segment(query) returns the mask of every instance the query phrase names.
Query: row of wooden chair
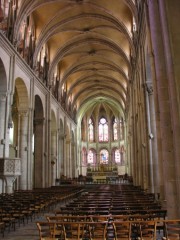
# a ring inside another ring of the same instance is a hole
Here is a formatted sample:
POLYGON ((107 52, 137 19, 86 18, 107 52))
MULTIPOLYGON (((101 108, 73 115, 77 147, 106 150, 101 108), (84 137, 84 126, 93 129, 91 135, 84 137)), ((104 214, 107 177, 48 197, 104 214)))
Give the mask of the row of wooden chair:
MULTIPOLYGON (((158 231, 164 232, 165 227, 162 221, 166 219, 167 210, 161 208, 161 206, 153 194, 149 194, 143 191, 139 188, 135 188, 134 186, 123 185, 119 185, 115 188, 113 186, 104 186, 91 186, 84 190, 84 192, 77 198, 65 205, 55 212, 56 218, 47 221, 57 221, 74 222, 80 221, 81 223, 94 222, 106 222, 107 224, 106 235, 111 233, 110 229, 113 228, 113 239, 124 239, 119 237, 123 231, 118 229, 123 225, 117 226, 120 222, 125 222, 129 225, 130 229, 128 232, 130 235, 127 239, 139 237, 142 238, 141 231, 142 229, 145 232, 143 224, 139 225, 135 224, 135 221, 142 222, 151 222, 155 223, 155 226, 158 231)), ((86 239, 94 239, 90 237, 86 239)))
POLYGON ((52 210, 56 205, 57 203, 62 202, 62 203, 68 201, 76 196, 81 193, 82 189, 81 187, 74 187, 60 187, 56 188, 40 189, 25 191, 16 191, 12 194, 0 194, 0 232, 4 237, 5 230, 8 229, 8 231, 13 230, 15 231, 17 225, 25 224, 34 217, 34 219, 36 215, 43 214, 45 210, 48 211, 52 210))
POLYGON ((157 234, 159 230, 157 228, 157 221, 115 221, 111 222, 105 221, 97 221, 93 222, 89 221, 80 221, 76 222, 72 221, 50 221, 40 222, 40 221, 36 223, 39 231, 40 240, 53 240, 57 239, 66 240, 105 240, 109 239, 108 229, 112 226, 113 230, 113 235, 110 239, 119 240, 124 239, 131 240, 129 239, 150 240, 165 239, 176 240, 180 239, 180 220, 162 220, 161 223, 164 227, 163 231, 160 237, 157 234))
POLYGON ((110 222, 129 221, 156 221, 157 223, 157 231, 158 229, 160 233, 161 230, 164 230, 164 227, 162 223, 165 218, 164 216, 155 214, 142 214, 124 215, 62 215, 60 212, 59 214, 56 210, 55 215, 56 216, 47 216, 47 220, 50 222, 55 221, 53 222, 60 221, 64 221, 68 222, 68 221, 72 222, 74 221, 95 222, 99 222, 106 221, 110 222))
POLYGON ((94 240, 92 239, 97 239, 101 240, 106 239, 107 226, 107 222, 84 222, 80 221, 82 222, 37 222, 37 226, 39 230, 39 232, 40 240, 49 240, 53 239, 72 240, 89 239, 94 240))
POLYGON ((162 208, 160 203, 145 196, 143 199, 141 195, 141 197, 136 199, 124 198, 124 200, 120 199, 118 202, 118 198, 114 199, 114 197, 107 194, 104 194, 104 192, 100 192, 95 195, 93 192, 93 197, 91 197, 91 193, 81 196, 73 201, 70 202, 64 206, 62 206, 60 210, 65 213, 72 212, 70 213, 75 215, 94 214, 103 214, 105 215, 110 214, 114 215, 125 214, 138 214, 136 213, 146 214, 159 212, 162 215, 166 215, 166 210, 162 208))

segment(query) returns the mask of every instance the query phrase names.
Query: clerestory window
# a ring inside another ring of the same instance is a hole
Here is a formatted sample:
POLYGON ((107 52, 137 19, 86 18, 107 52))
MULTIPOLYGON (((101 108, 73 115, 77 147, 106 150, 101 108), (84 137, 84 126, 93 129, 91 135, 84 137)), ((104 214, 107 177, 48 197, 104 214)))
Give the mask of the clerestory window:
POLYGON ((107 142, 109 138, 108 135, 108 125, 107 121, 103 116, 99 121, 99 141, 102 142, 107 142))

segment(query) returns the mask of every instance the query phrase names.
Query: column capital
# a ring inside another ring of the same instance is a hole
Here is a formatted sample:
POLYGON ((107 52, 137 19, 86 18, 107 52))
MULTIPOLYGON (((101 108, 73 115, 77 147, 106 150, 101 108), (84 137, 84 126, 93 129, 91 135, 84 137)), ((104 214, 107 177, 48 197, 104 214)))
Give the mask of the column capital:
POLYGON ((26 117, 28 116, 28 110, 24 109, 19 109, 18 112, 19 116, 26 117))
POLYGON ((68 134, 59 134, 59 138, 61 139, 65 139, 67 135, 68 134))
POLYGON ((70 144, 68 143, 71 143, 71 139, 67 139, 66 142, 66 143, 70 144))

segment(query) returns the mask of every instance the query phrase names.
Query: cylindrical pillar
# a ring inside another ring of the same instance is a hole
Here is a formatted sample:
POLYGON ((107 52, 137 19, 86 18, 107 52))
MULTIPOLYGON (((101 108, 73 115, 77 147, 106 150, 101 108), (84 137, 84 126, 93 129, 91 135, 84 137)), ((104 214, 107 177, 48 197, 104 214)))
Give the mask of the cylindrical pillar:
POLYGON ((153 180, 152 184, 153 184, 152 188, 152 192, 156 193, 154 194, 160 193, 160 187, 161 183, 160 178, 161 180, 161 173, 162 175, 160 168, 158 155, 157 144, 157 137, 156 126, 155 109, 154 102, 153 89, 152 82, 147 82, 146 85, 147 92, 148 96, 149 114, 149 139, 150 149, 151 153, 150 154, 152 159, 151 173, 152 174, 151 178, 153 178, 153 180))
POLYGON ((1 94, 0 92, 0 110, 1 114, 0 121, 0 157, 4 157, 5 139, 5 119, 6 119, 5 115, 6 103, 6 94, 1 94))
POLYGON ((66 173, 67 169, 67 152, 66 148, 67 150, 66 139, 66 135, 64 135, 63 148, 64 148, 63 151, 64 154, 63 159, 63 170, 64 176, 68 177, 67 176, 67 171, 66 173))
POLYGON ((52 131, 51 134, 51 185, 55 186, 56 173, 57 157, 57 147, 56 149, 57 143, 57 133, 56 131, 52 131))
POLYGON ((163 43, 164 35, 162 29, 163 26, 161 21, 160 8, 159 1, 148 1, 149 11, 150 27, 152 43, 154 59, 155 64, 156 82, 158 98, 158 105, 156 106, 158 110, 157 114, 159 114, 158 131, 159 129, 158 136, 159 146, 161 151, 159 153, 159 157, 162 162, 162 166, 161 173, 164 178, 163 178, 165 197, 167 201, 167 207, 169 216, 176 217, 177 215, 176 207, 177 203, 177 192, 175 181, 175 174, 174 174, 176 170, 174 160, 174 137, 172 133, 172 127, 173 129, 171 114, 171 101, 169 91, 168 79, 167 70, 167 65, 165 61, 165 54, 166 56, 167 46, 163 43))
POLYGON ((27 190, 27 178, 28 174, 27 169, 27 149, 28 151, 27 142, 27 135, 28 119, 28 115, 27 111, 21 111, 19 112, 20 116, 20 125, 19 123, 20 131, 20 144, 19 148, 21 161, 21 168, 20 185, 20 189, 25 190, 27 190))

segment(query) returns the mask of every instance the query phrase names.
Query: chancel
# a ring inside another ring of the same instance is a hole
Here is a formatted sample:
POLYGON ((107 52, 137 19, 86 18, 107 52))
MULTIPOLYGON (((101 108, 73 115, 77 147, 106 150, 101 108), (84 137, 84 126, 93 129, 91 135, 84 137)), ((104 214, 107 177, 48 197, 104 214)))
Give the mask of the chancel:
MULTIPOLYGON (((35 196, 38 191, 40 196, 43 191, 54 191, 65 187, 70 188, 74 198, 85 192, 101 191, 110 191, 111 199, 115 197, 115 189, 121 189, 121 195, 125 188, 120 186, 127 185, 139 190, 145 194, 153 195, 155 200, 166 210, 168 219, 180 219, 180 73, 180 29, 178 25, 180 21, 180 0, 172 0, 47 0, 0 0, 0 202, 4 202, 5 196, 13 196, 17 194, 31 191, 35 196), (73 188, 77 190, 76 195, 73 188)), ((108 214, 112 214, 110 206, 108 202, 108 214)), ((0 205, 0 218, 3 210, 0 205)), ((70 195, 66 196, 70 201, 70 195)))

